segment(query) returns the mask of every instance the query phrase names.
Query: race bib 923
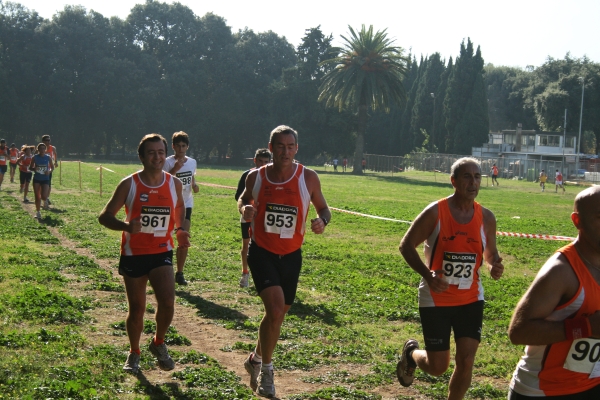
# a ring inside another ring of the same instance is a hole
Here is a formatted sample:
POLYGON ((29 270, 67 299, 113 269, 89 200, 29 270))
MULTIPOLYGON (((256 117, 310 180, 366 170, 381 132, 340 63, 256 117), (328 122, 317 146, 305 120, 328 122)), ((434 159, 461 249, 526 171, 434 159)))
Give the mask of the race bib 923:
POLYGON ((473 253, 464 253, 444 252, 443 265, 443 270, 445 278, 450 285, 458 285, 460 289, 469 289, 472 283, 477 260, 477 255, 473 253))

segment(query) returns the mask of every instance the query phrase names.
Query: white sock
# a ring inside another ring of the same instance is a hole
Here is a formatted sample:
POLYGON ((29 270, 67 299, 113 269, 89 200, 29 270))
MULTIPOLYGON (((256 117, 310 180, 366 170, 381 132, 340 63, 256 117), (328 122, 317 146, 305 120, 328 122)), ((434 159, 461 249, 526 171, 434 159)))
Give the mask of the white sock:
POLYGON ((262 363, 262 357, 257 354, 255 350, 253 357, 252 358, 252 362, 257 363, 262 363))
POLYGON ((267 364, 265 363, 263 363, 261 369, 261 370, 265 370, 266 371, 271 370, 273 369, 273 365, 272 362, 267 364))

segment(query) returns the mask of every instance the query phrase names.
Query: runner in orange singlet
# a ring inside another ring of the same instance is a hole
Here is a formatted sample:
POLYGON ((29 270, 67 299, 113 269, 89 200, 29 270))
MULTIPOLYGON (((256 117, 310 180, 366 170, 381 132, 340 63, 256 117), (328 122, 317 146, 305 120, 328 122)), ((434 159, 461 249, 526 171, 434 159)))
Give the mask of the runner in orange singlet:
POLYGON ((9 152, 10 160, 10 182, 14 184, 14 177, 17 165, 17 161, 20 155, 20 151, 19 150, 13 142, 10 146, 9 152))
POLYGON ((18 158, 17 163, 19 165, 20 179, 20 192, 24 194, 23 200, 24 204, 29 202, 27 195, 29 191, 29 185, 31 181, 33 173, 28 169, 32 161, 32 154, 35 148, 34 146, 23 145, 21 149, 21 156, 18 158))
POLYGON ((275 392, 272 359, 272 355, 278 340, 282 323, 295 298, 302 260, 301 249, 306 229, 306 220, 310 202, 315 207, 318 217, 311 220, 310 229, 316 234, 322 234, 332 215, 321 190, 319 178, 316 172, 294 162, 294 157, 298 150, 298 136, 296 131, 289 127, 281 125, 271 132, 269 147, 273 157, 273 163, 251 171, 246 180, 245 189, 238 201, 238 209, 245 221, 251 221, 251 241, 248 254, 248 262, 254 283, 265 307, 265 314, 260 325, 258 342, 255 349, 244 362, 245 368, 250 375, 250 387, 263 397, 275 397, 275 392))
POLYGON ((123 276, 129 308, 126 324, 127 333, 130 344, 130 352, 123 369, 128 372, 135 373, 139 372, 140 349, 140 339, 144 324, 144 314, 146 310, 146 287, 149 280, 154 291, 158 305, 156 312, 156 333, 149 346, 150 352, 157 357, 159 367, 163 370, 172 370, 175 365, 164 343, 165 335, 174 315, 175 287, 172 262, 174 246, 172 236, 174 225, 179 246, 190 247, 189 234, 183 228, 185 213, 181 181, 162 170, 166 157, 167 143, 163 137, 157 134, 150 134, 143 137, 138 148, 138 154, 144 169, 127 177, 120 182, 111 198, 99 216, 99 222, 109 229, 122 231, 121 254, 119 265, 119 273, 123 276), (117 220, 116 215, 124 205, 126 209, 125 221, 117 220))
POLYGON ((495 163, 494 163, 492 167, 492 186, 494 186, 494 182, 496 182, 496 185, 499 186, 499 183, 497 179, 498 173, 498 168, 495 163))
POLYGON ((574 242, 558 250, 544 265, 515 309, 508 333, 513 344, 526 345, 525 354, 519 362, 511 380, 509 400, 535 399, 544 397, 562 399, 600 399, 600 235, 600 187, 591 187, 576 195, 571 218, 579 233, 574 242))
POLYGON ((9 149, 6 145, 6 143, 5 139, 0 139, 0 190, 4 178, 4 174, 6 173, 9 160, 9 149))
POLYGON ((430 204, 415 220, 401 241, 400 252, 410 267, 422 276, 419 288, 419 309, 425 342, 425 350, 419 350, 418 342, 413 339, 406 340, 397 369, 397 376, 402 386, 411 386, 415 368, 419 367, 428 374, 440 376, 448 369, 450 360, 450 334, 453 329, 456 345, 455 368, 450 380, 448 399, 462 399, 470 386, 475 356, 480 342, 483 316, 483 288, 481 284, 479 268, 487 261, 492 278, 498 280, 502 275, 504 269, 496 247, 496 222, 494 214, 475 202, 481 182, 481 169, 478 160, 464 157, 458 160, 451 166, 451 182, 454 188, 454 195, 430 204), (425 264, 421 259, 416 248, 425 241, 425 264))

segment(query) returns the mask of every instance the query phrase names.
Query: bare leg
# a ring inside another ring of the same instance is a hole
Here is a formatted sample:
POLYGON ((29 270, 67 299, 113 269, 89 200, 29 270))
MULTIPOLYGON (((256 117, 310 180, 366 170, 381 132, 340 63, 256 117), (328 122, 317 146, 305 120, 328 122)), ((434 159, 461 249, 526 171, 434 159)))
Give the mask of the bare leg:
POLYGON ((242 273, 244 274, 249 272, 247 258, 250 239, 249 238, 247 239, 243 238, 243 244, 241 252, 242 268, 242 273))
POLYGON ((132 278, 124 275, 124 280, 128 303, 128 314, 126 318, 126 328, 128 337, 130 344, 130 350, 136 350, 140 349, 140 337, 143 330, 143 318, 146 306, 146 285, 148 280, 148 276, 144 276, 137 278, 132 278))
POLYGON ((412 358, 420 369, 429 374, 435 376, 440 376, 448 369, 450 360, 450 350, 442 351, 415 350, 412 354, 412 358))
POLYGON ((38 183, 34 183, 33 185, 34 189, 35 203, 36 211, 38 212, 40 211, 41 199, 42 185, 38 183))
POLYGON ((458 400, 462 399, 469 388, 471 383, 474 362, 476 353, 480 342, 472 338, 464 337, 456 340, 456 345, 455 368, 450 380, 448 400, 458 400))
POLYGON ((265 307, 265 314, 261 322, 259 330, 259 339, 256 350, 257 354, 262 357, 263 364, 267 364, 272 362, 272 356, 280 334, 280 331, 285 315, 289 310, 292 305, 286 305, 283 292, 281 286, 272 286, 261 291, 260 296, 265 307))
POLYGON ((152 287, 154 291, 157 302, 156 319, 156 337, 163 340, 172 321, 174 313, 175 293, 175 285, 173 272, 173 268, 169 264, 150 271, 149 278, 152 287))
MULTIPOLYGON (((178 247, 176 251, 177 268, 177 272, 183 272, 184 266, 187 258, 188 252, 188 248, 178 247)), ((191 221, 187 219, 184 219, 183 227, 186 232, 190 232, 191 221)))

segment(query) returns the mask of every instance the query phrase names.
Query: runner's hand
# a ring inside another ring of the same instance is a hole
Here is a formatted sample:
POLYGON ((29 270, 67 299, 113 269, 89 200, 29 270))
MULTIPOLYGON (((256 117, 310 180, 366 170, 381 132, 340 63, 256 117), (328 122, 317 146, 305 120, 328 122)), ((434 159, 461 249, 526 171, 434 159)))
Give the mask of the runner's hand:
POLYGON ((141 217, 137 217, 128 222, 128 227, 127 231, 131 234, 136 234, 140 232, 142 228, 141 219, 141 217))
POLYGON ((245 205, 242 207, 242 211, 243 219, 246 221, 252 221, 255 216, 257 211, 255 207, 251 205, 245 205))
POLYGON ((496 261, 491 264, 489 264, 489 269, 491 277, 495 280, 497 280, 503 275, 504 267, 502 263, 502 258, 498 258, 496 261))
POLYGON ((431 278, 427 282, 431 290, 437 293, 442 293, 448 289, 449 285, 444 276, 443 271, 436 270, 438 271, 431 271, 431 278))
POLYGON ((317 234, 321 234, 323 233, 325 229, 325 225, 324 221, 320 218, 315 218, 317 219, 311 219, 311 229, 313 233, 317 234))

